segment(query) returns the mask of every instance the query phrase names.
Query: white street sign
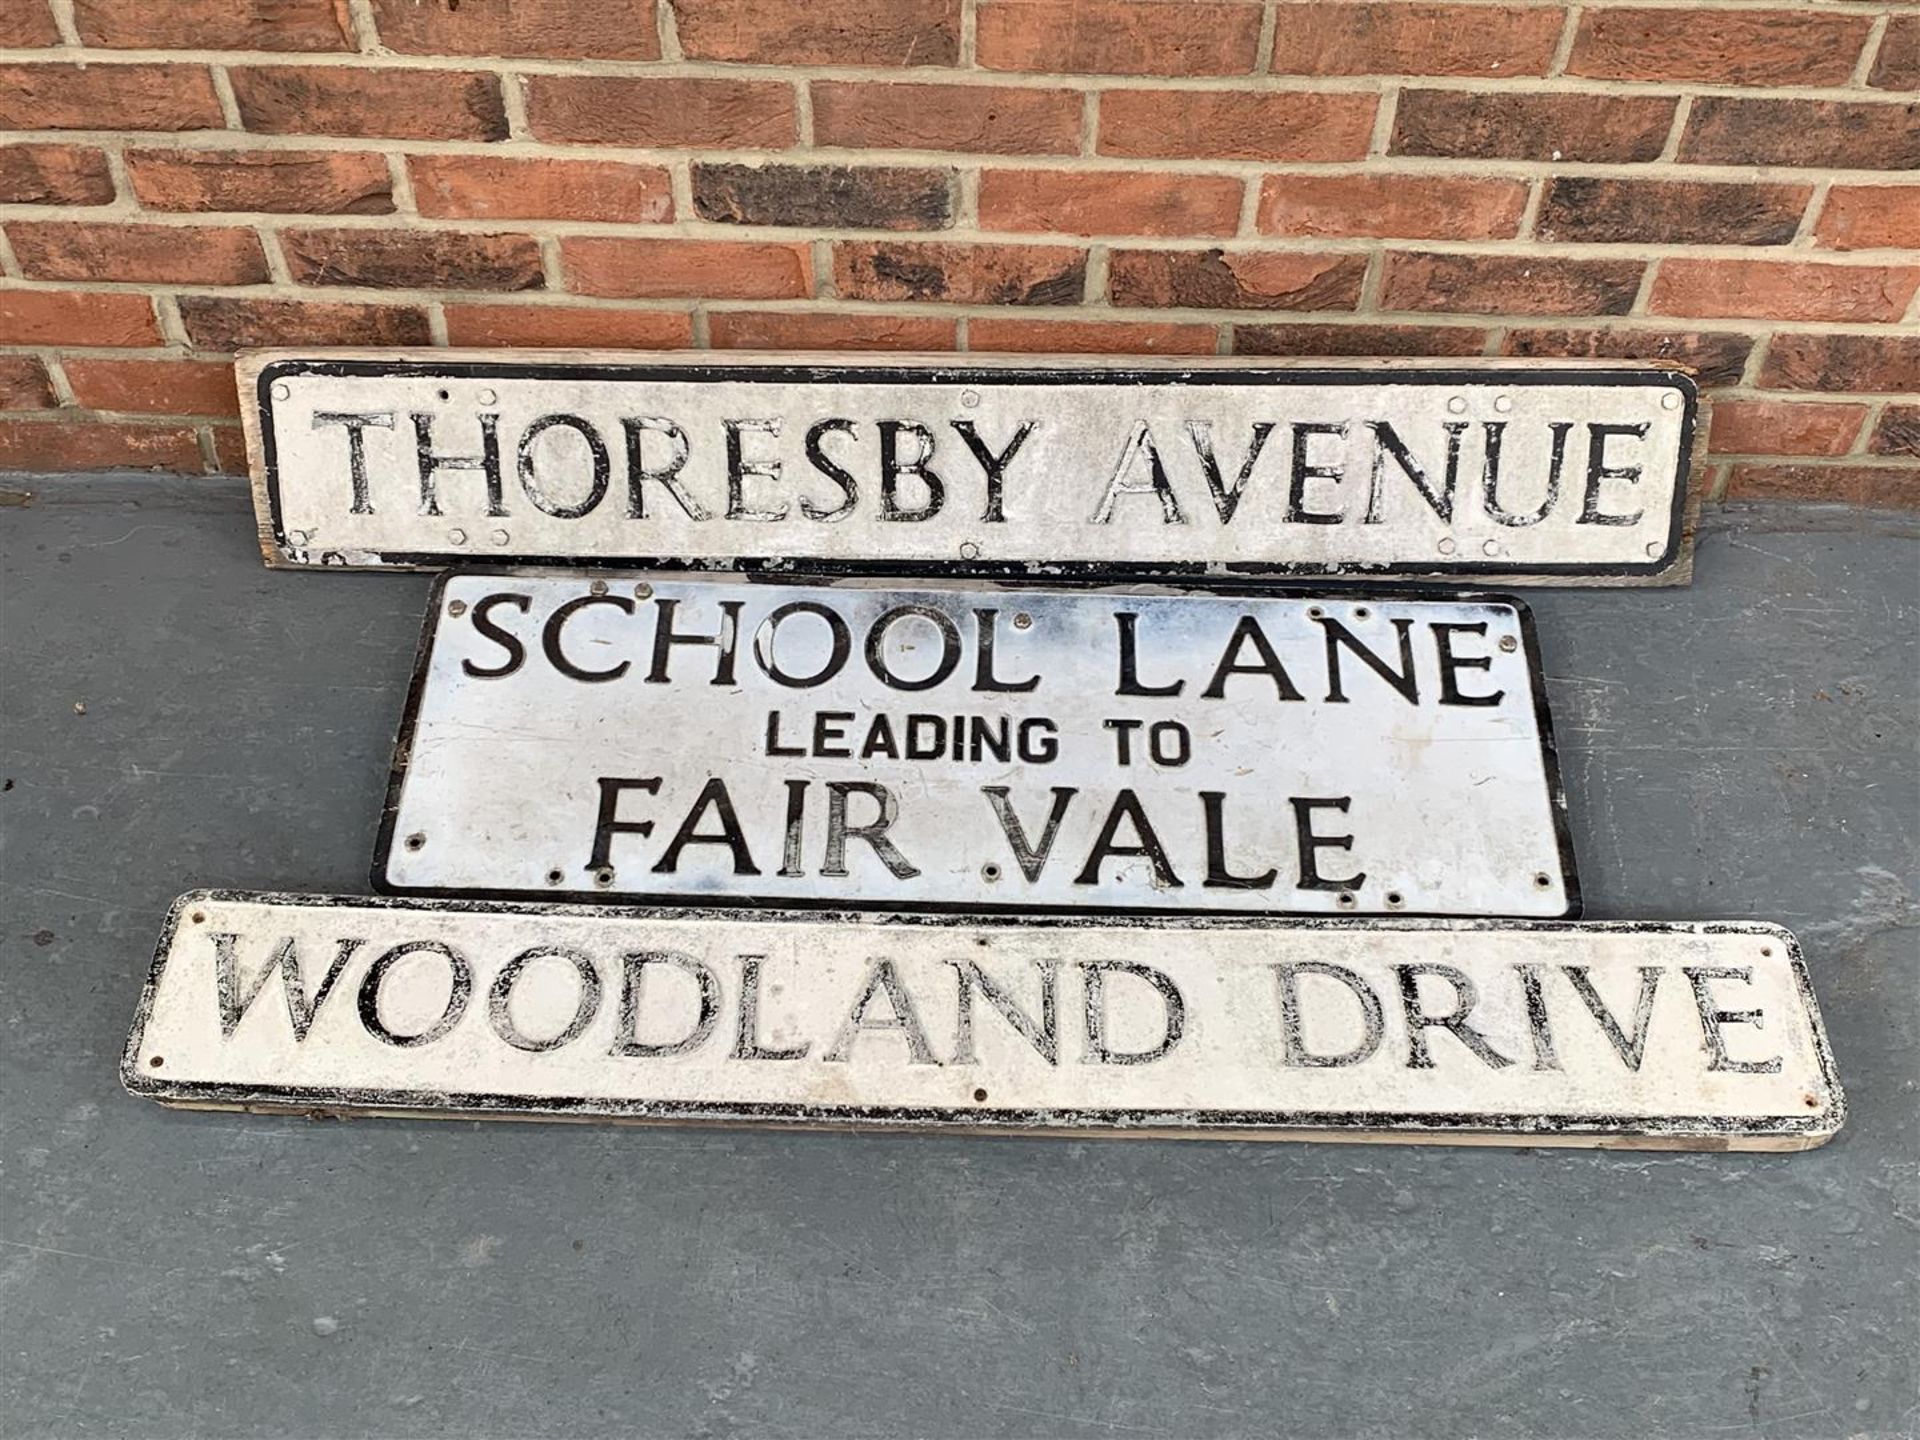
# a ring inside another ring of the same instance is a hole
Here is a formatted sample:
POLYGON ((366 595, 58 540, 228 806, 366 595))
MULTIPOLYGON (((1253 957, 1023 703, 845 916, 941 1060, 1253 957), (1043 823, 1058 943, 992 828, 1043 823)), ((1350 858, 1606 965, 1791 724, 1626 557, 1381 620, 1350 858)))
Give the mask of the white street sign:
POLYGON ((377 889, 403 894, 882 906, 927 909, 1567 916, 1579 913, 1577 885, 1528 612, 1511 599, 1129 593, 692 579, 457 573, 437 586, 400 737, 373 877, 377 889))
POLYGON ((964 573, 985 576, 1481 576, 1546 583, 1654 583, 1685 578, 1686 491, 1698 393, 1679 369, 1572 362, 1137 360, 664 355, 633 356, 371 351, 252 353, 239 364, 265 555, 276 565, 439 568, 449 564, 680 566, 817 574, 964 573))
POLYGON ((1839 1130, 1845 1107, 1799 950, 1786 930, 1760 924, 1534 924, 1513 921, 1107 922, 669 912, 193 892, 170 916, 122 1063, 129 1090, 188 1107, 834 1127, 1746 1150, 1809 1148, 1839 1130))

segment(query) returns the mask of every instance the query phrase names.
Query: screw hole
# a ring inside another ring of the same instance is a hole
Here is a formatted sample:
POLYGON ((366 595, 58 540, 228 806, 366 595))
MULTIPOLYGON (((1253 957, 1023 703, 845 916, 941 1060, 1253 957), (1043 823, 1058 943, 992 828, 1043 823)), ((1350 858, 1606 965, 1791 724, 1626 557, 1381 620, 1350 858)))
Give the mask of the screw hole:
POLYGON ((1773 953, 1772 946, 1762 946, 1760 950, 1761 955, 1765 957, 1770 957, 1773 953))
POLYGON ((1339 894, 1337 902, 1341 908, 1352 908, 1358 903, 1357 898, 1352 891, 1344 891, 1339 894))
POLYGON ((410 851, 417 851, 423 848, 426 842, 426 835, 422 832, 415 832, 406 836, 405 847, 410 851))
POLYGON ((1810 1108, 1816 1108, 1819 1103, 1818 1097, 1814 1095, 1809 1094, 1803 1097, 1805 1105, 1810 1108))
POLYGON ((447 389, 442 389, 437 392, 438 398, 441 402, 446 402, 450 401, 450 393, 447 389))
POLYGON ((1535 875, 1534 882, 1537 888, 1546 889, 1552 885, 1552 877, 1543 871, 1535 875))
POLYGON ((192 922, 197 924, 205 922, 206 917, 204 912, 200 911, 194 911, 191 916, 192 922))
POLYGON ((987 862, 981 866, 981 874, 983 879, 989 882, 995 882, 1000 878, 1001 868, 997 863, 987 862))
POLYGON ((988 1096, 988 1092, 983 1088, 976 1088, 973 1092, 973 1099, 977 1102, 983 1102, 987 1100, 988 1096))
POLYGON ((159 1055, 150 1056, 149 1064, 150 1068, 161 1068, 164 1063, 163 1057, 159 1055))
POLYGON ((596 885, 602 888, 611 886, 616 875, 612 867, 604 866, 595 871, 594 878, 596 885))
POLYGON ((1387 905, 1397 907, 1404 903, 1402 893, 1395 891, 1391 891, 1385 896, 1387 905))
POLYGON ((1371 611, 1367 606, 1357 607, 1354 613, 1357 619, 1365 619, 1370 617, 1371 611))
POLYGON ((547 883, 552 886, 557 886, 561 884, 564 878, 562 870, 554 867, 547 872, 546 879, 547 883))
POLYGON ((453 617, 457 618, 465 614, 467 609, 466 602, 457 599, 450 602, 448 606, 448 613, 453 617))
POLYGON ((1307 613, 1310 618, 1318 619, 1323 617, 1324 611, 1321 606, 1315 605, 1309 607, 1307 613))

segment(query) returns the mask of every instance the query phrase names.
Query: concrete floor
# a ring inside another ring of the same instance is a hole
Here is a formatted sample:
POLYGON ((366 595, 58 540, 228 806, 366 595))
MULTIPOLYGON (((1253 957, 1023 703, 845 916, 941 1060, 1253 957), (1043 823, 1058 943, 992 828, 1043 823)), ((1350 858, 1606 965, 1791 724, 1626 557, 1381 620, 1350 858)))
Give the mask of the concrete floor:
POLYGON ((0 1431, 8 1435, 1622 1436, 1911 1435, 1916 1394, 1920 885, 1920 527, 1913 519, 1786 507, 1719 512, 1707 520, 1694 587, 1668 591, 1534 592, 1591 916, 1778 919, 1802 934, 1853 1109, 1847 1130, 1825 1150, 1784 1157, 920 1138, 262 1118, 171 1113, 121 1093, 115 1063, 165 906, 192 885, 361 891, 427 579, 265 572, 238 482, 3 477, 34 500, 1 507, 5 858, 0 930, 0 1431))

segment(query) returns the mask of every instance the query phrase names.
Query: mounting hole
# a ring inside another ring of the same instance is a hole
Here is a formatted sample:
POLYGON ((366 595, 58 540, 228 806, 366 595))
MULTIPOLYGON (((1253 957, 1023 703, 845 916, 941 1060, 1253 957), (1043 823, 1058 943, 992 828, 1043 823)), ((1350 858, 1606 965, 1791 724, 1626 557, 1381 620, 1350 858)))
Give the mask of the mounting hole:
POLYGON ((446 402, 451 400, 450 392, 445 389, 440 389, 437 393, 439 401, 446 402))
POLYGON ((1534 877, 1534 883, 1537 888, 1544 889, 1550 888, 1553 882, 1551 876, 1544 872, 1538 872, 1534 877))
POLYGON ((558 886, 564 881, 564 874, 562 870, 556 867, 548 871, 546 875, 546 882, 551 886, 558 886))
POLYGON ((1318 619, 1323 617, 1325 612, 1322 606, 1314 605, 1308 608, 1307 613, 1309 618, 1318 619))
POLYGON ((1017 612, 1011 621, 1015 629, 1025 630, 1031 627, 1033 623, 1032 616, 1025 612, 1017 612))
POLYGON ((164 1063, 164 1058, 156 1054, 149 1058, 149 1064, 150 1068, 161 1068, 164 1063))
POLYGON ((1765 957, 1770 957, 1773 953, 1772 946, 1762 946, 1760 949, 1760 954, 1765 957))
POLYGON ((1354 612, 1355 617, 1359 619, 1365 619, 1370 617, 1371 613, 1369 607, 1362 606, 1356 608, 1354 612))
POLYGON ((603 888, 611 886, 616 874, 611 866, 602 866, 594 872, 594 879, 596 886, 603 888))
POLYGON ((1803 1101, 1806 1106, 1810 1108, 1816 1108, 1820 1104, 1818 1097, 1812 1094, 1808 1094, 1803 1097, 1803 1101))
POLYGON ((468 608, 466 602, 456 599, 449 603, 448 608, 449 615, 456 618, 464 615, 468 608))
POLYGON ((404 844, 409 851, 417 851, 423 848, 426 842, 426 836, 424 832, 413 832, 406 837, 404 844))
POLYGON ((1341 908, 1350 909, 1357 905, 1357 898, 1352 891, 1342 891, 1337 898, 1337 903, 1341 908))
POLYGON ((983 1088, 976 1088, 973 1092, 973 1098, 975 1102, 983 1102, 987 1100, 988 1096, 988 1091, 983 1088))
POLYGON ((996 862, 987 862, 981 866, 981 875, 984 880, 990 883, 997 882, 1001 875, 1001 868, 996 862))
POLYGON ((978 543, 969 540, 961 543, 959 547, 959 554, 962 559, 969 560, 974 560, 979 558, 982 552, 978 543))
POLYGON ((1519 647, 1519 642, 1516 637, 1509 635, 1501 637, 1498 643, 1498 648, 1505 653, 1514 653, 1519 647))
POLYGON ((204 911, 196 911, 191 914, 191 921, 197 924, 205 922, 206 918, 204 911))
POLYGON ((1404 899, 1401 893, 1397 891, 1389 891, 1385 898, 1386 902, 1389 907, 1399 907, 1404 903, 1404 899))

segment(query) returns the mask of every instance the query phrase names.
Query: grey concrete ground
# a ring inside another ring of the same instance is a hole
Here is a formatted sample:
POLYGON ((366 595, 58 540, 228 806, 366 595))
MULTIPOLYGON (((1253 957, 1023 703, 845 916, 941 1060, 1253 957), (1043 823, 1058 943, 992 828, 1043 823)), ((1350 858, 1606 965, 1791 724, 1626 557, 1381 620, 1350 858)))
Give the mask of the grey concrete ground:
POLYGON ((1912 1434, 1917 1380, 1917 1153, 1920 546, 1914 521, 1777 507, 1711 517, 1690 590, 1535 593, 1592 916, 1779 919, 1802 934, 1853 1107, 1848 1129, 1826 1149, 1796 1156, 1652 1155, 1223 1144, 855 1137, 467 1123, 334 1122, 171 1113, 120 1092, 115 1065, 164 908, 185 887, 361 890, 426 578, 266 573, 254 553, 244 491, 233 482, 0 477, 36 499, 0 510, 4 559, 4 908, 1 912, 0 1430, 10 1435, 1796 1436, 1912 1434))

